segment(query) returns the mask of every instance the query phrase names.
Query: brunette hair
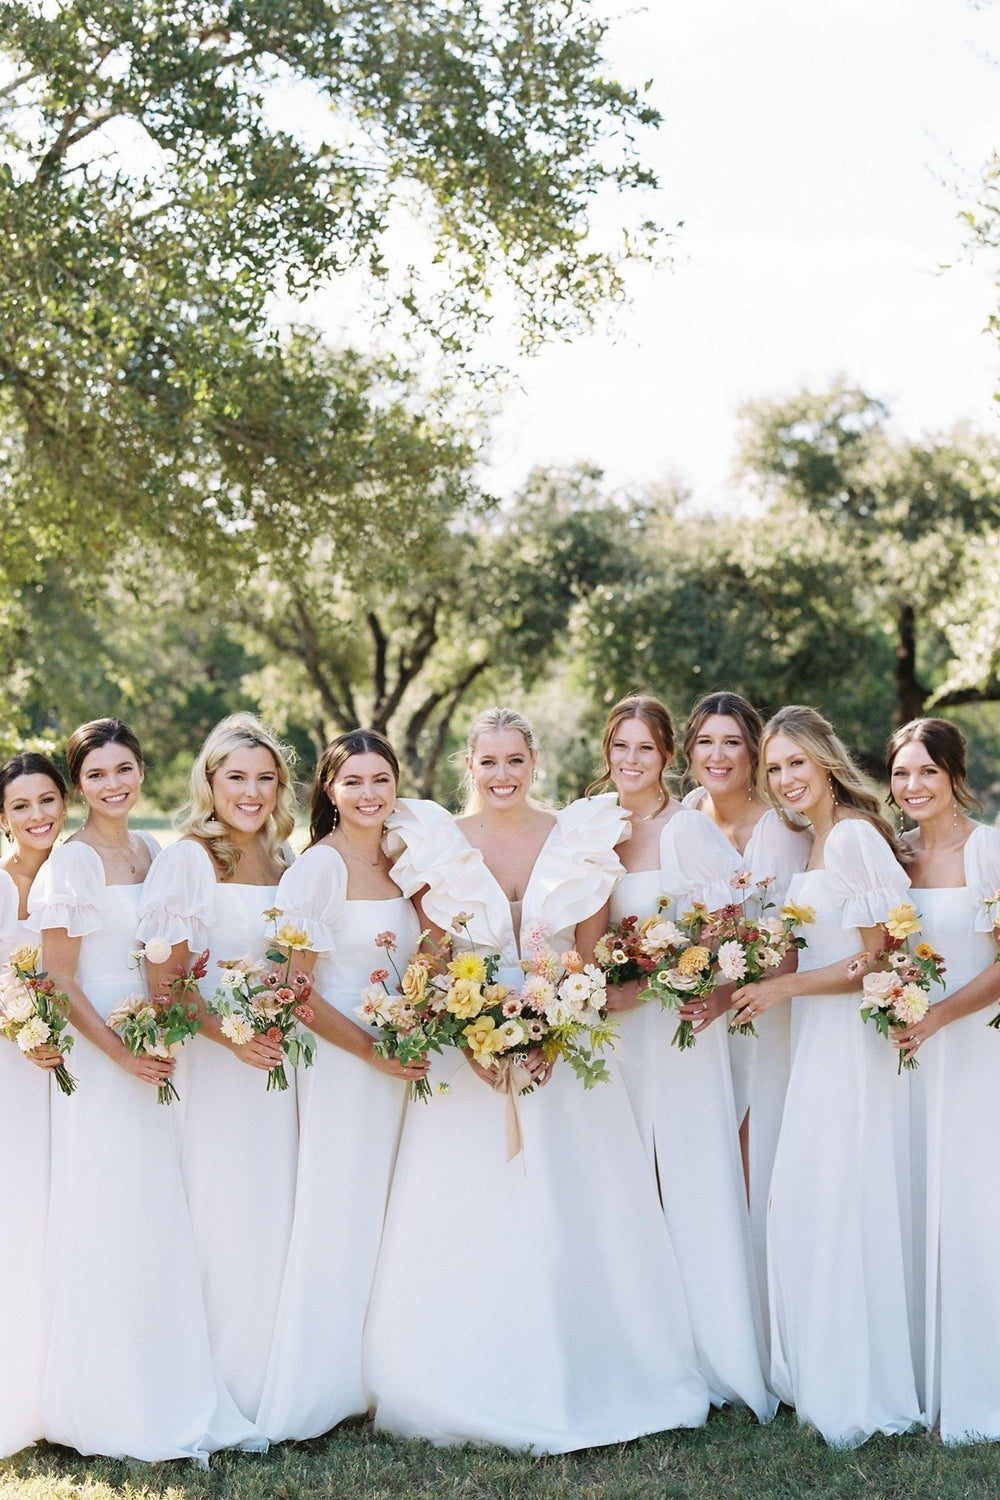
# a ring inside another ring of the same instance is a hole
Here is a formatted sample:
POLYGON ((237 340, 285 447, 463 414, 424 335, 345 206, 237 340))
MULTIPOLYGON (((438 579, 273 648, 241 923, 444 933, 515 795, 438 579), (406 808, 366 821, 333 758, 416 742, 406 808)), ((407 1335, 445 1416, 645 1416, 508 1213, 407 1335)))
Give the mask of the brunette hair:
POLYGON ((933 717, 925 717, 912 720, 895 730, 888 741, 886 752, 886 773, 890 780, 888 802, 897 805, 891 786, 893 763, 900 750, 908 743, 919 742, 924 746, 931 761, 948 775, 956 802, 965 810, 982 811, 981 805, 965 785, 967 772, 965 735, 949 721, 933 717))
POLYGON ((666 770, 675 753, 675 736, 672 718, 665 704, 656 697, 646 694, 633 694, 619 701, 609 710, 602 736, 602 753, 604 764, 602 772, 585 790, 588 796, 611 781, 610 749, 621 723, 636 717, 648 726, 652 738, 665 763, 660 774, 660 783, 665 793, 670 794, 665 780, 666 770))
MULTIPOLYGON (((473 756, 478 739, 482 734, 512 730, 520 734, 524 740, 530 757, 537 756, 537 747, 531 726, 520 712, 508 707, 496 706, 484 710, 473 720, 468 733, 466 745, 466 754, 469 759, 473 756)), ((470 768, 467 763, 461 786, 464 797, 463 816, 478 810, 480 803, 474 786, 470 768)))
POLYGON ((775 735, 782 733, 799 745, 814 762, 828 774, 836 802, 858 811, 872 823, 889 845, 898 860, 902 856, 894 831, 882 812, 877 786, 856 766, 847 748, 836 734, 831 724, 815 709, 806 705, 788 705, 779 710, 765 725, 761 740, 761 760, 758 775, 759 791, 780 811, 780 804, 771 792, 766 773, 765 757, 767 744, 775 735))
POLYGON ((750 783, 755 783, 757 778, 763 722, 759 713, 751 703, 740 695, 729 691, 717 691, 704 696, 692 707, 683 731, 682 749, 686 764, 686 775, 691 776, 692 751, 705 720, 712 715, 726 716, 736 721, 739 725, 750 756, 750 783))
POLYGON ((353 756, 371 753, 380 756, 389 765, 398 786, 400 768, 396 753, 387 738, 377 731, 359 728, 340 735, 326 748, 318 765, 311 794, 309 847, 316 844, 336 827, 339 820, 339 812, 330 794, 330 788, 347 761, 353 756))
POLYGON ((240 855, 225 824, 215 814, 212 779, 226 758, 236 750, 265 748, 273 758, 278 778, 277 803, 263 830, 266 848, 272 858, 280 861, 280 849, 293 830, 295 797, 289 773, 289 762, 294 759, 294 751, 282 744, 268 728, 251 713, 241 712, 229 716, 212 728, 191 770, 189 800, 182 812, 179 828, 180 835, 196 838, 205 844, 216 868, 224 879, 234 874, 240 855))
POLYGON ((118 717, 104 717, 85 723, 74 731, 67 742, 65 757, 72 784, 78 788, 85 758, 94 750, 109 744, 121 744, 133 754, 141 770, 145 764, 139 741, 133 730, 118 717))
POLYGON ((39 752, 27 751, 13 756, 0 766, 0 816, 1 816, 8 791, 13 782, 22 776, 33 775, 44 775, 53 782, 61 797, 66 801, 68 790, 61 772, 49 757, 39 752))

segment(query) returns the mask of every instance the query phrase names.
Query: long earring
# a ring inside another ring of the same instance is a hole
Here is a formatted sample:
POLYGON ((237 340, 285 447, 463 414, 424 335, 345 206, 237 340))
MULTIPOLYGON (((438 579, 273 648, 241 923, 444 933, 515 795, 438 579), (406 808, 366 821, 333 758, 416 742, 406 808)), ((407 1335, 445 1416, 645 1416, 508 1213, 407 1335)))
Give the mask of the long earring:
POLYGON ((834 782, 831 772, 828 772, 828 784, 834 808, 839 805, 834 782))

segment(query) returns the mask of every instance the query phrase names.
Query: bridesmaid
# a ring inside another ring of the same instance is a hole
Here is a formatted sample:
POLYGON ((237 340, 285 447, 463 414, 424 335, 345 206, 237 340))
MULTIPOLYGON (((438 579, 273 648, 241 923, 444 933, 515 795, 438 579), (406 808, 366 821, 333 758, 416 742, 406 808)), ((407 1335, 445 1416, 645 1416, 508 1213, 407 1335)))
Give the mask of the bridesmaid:
MULTIPOLYGON (((9 1223, 17 1229, 4 1237, 4 1277, 9 1291, 0 1301, 0 1457, 13 1453, 42 1437, 41 1400, 45 1295, 44 1252, 49 1190, 50 1136, 50 1088, 44 1072, 30 1068, 15 1045, 0 1036, 0 1104, 6 1148, 0 1154, 0 1199, 9 1223)), ((16 948, 37 943, 26 923, 28 897, 34 880, 63 829, 67 803, 66 784, 52 760, 41 754, 26 751, 0 766, 0 828, 12 847, 0 863, 0 964, 5 963, 16 948)), ((55 1067, 62 1058, 53 1048, 37 1048, 29 1057, 43 1071, 55 1067)))
MULTIPOLYGON (((699 1425, 708 1411, 707 1391, 697 1369, 679 1276, 613 1055, 610 1081, 586 1091, 567 1065, 550 1066, 539 1050, 525 1056, 536 1089, 519 1100, 523 1150, 509 1160, 506 1145, 507 1096, 489 1087, 496 1077, 455 1056, 432 1061, 431 1076, 450 1083, 451 1094, 407 1110, 366 1333, 367 1371, 379 1428, 440 1443, 495 1443, 540 1454, 619 1442, 661 1428, 699 1425)), ((464 913, 464 935, 479 954, 499 953, 501 982, 521 987, 521 938, 543 931, 554 955, 576 944, 585 955, 605 927, 607 897, 620 867, 613 850, 624 820, 609 798, 576 803, 554 815, 529 799, 537 755, 530 725, 511 709, 484 712, 471 728, 466 761, 471 793, 467 812, 457 820, 430 802, 401 803, 392 824, 405 844, 392 873, 405 892, 422 895, 428 919, 445 931, 464 913)))
POLYGON ((1000 831, 972 820, 968 810, 977 806, 967 789, 965 741, 957 727, 941 719, 924 718, 907 723, 891 736, 886 757, 891 799, 915 826, 902 838, 916 906, 922 919, 922 938, 945 958, 947 992, 934 987, 927 1016, 895 1038, 904 1056, 919 1058, 920 1068, 913 1076, 915 1150, 921 1170, 915 1174, 925 1216, 922 1288, 925 1331, 923 1374, 928 1419, 946 1443, 1000 1438, 1000 1303, 994 1255, 1000 1200, 1000 1174, 992 1129, 1000 1096, 1000 1039, 986 1029, 983 1009, 1000 999, 1000 969, 991 921, 998 913, 995 898, 1000 885, 1000 831))
MULTIPOLYGON (((774 1416, 775 1402, 766 1384, 764 1342, 740 1154, 725 1019, 731 985, 684 1011, 699 1032, 695 1047, 682 1052, 670 1044, 678 1020, 654 1002, 639 1006, 635 982, 618 993, 621 1039, 616 1049, 680 1267, 701 1368, 715 1404, 736 1401, 748 1405, 763 1422, 774 1416)), ((681 807, 669 792, 665 778, 674 753, 673 725, 667 708, 655 697, 633 694, 610 710, 603 737, 604 771, 597 785, 613 783, 621 806, 631 817, 632 835, 619 849, 626 872, 611 895, 611 922, 654 914, 661 894, 670 897, 662 915, 670 921, 697 900, 714 909, 732 902, 733 851, 702 814, 681 807)))
POLYGON ((776 806, 809 820, 815 838, 807 870, 792 877, 787 900, 815 909, 806 948, 799 953, 799 971, 738 989, 733 998, 737 1020, 751 1019, 792 998, 792 1057, 790 1078, 772 1178, 768 1233, 773 1383, 780 1396, 835 1447, 857 1446, 874 1432, 901 1433, 923 1421, 916 1388, 908 1079, 897 1077, 897 1054, 873 1026, 861 1023, 858 1000, 863 967, 848 962, 863 950, 873 954, 885 946, 883 923, 892 908, 908 899, 909 887, 892 830, 881 814, 876 790, 861 774, 826 720, 812 708, 796 705, 781 709, 764 728, 762 754, 768 792, 776 806))
MULTIPOLYGON (((756 787, 762 722, 755 708, 740 695, 722 690, 703 697, 692 709, 684 729, 683 750, 690 775, 699 783, 683 803, 703 813, 728 847, 733 870, 748 871, 754 883, 766 878, 771 881, 765 898, 778 912, 793 874, 806 868, 812 837, 805 827, 793 827, 760 794, 756 787)), ((774 1006, 756 1027, 756 1039, 734 1031, 730 1037, 730 1055, 760 1294, 766 1311, 766 1215, 772 1169, 790 1067, 790 1006, 774 1006)), ((761 896, 755 883, 749 890, 746 906, 752 917, 761 915, 761 896)))
POLYGON ((420 942, 420 925, 415 909, 391 877, 383 843, 384 824, 395 808, 399 764, 390 743, 377 732, 359 729, 339 736, 322 755, 313 787, 309 847, 282 876, 275 899, 285 922, 309 935, 310 949, 296 954, 296 967, 313 975, 311 1030, 318 1036, 315 1066, 298 1078, 300 1135, 294 1223, 259 1421, 271 1440, 316 1437, 347 1417, 368 1411, 370 1400, 362 1378, 362 1336, 409 1083, 426 1075, 427 1061, 405 1067, 374 1053, 375 1034, 353 1018, 373 970, 390 967, 381 939, 392 937, 400 971, 420 942))
POLYGON ((191 1456, 207 1466, 208 1451, 253 1440, 214 1369, 170 1111, 157 1104, 155 1089, 174 1072, 171 1059, 133 1055, 104 1021, 112 1005, 137 988, 131 969, 139 896, 156 844, 150 835, 131 833, 127 822, 143 782, 143 755, 134 733, 117 718, 88 722, 72 734, 65 752, 70 776, 86 807, 85 824, 46 862, 29 895, 30 925, 43 933, 43 966, 69 999, 77 1091, 52 1108, 52 1189, 46 1270, 49 1328, 42 1402, 45 1436, 80 1451, 149 1461, 191 1456))
MULTIPOLYGON (((271 1345, 291 1226, 297 1150, 295 1077, 286 1092, 267 1091, 266 1072, 283 1060, 281 1044, 258 1035, 241 1047, 226 1040, 217 1017, 201 1004, 201 1033, 182 1048, 177 1078, 182 1170, 200 1263, 213 1350, 225 1380, 244 1416, 256 1424, 268 1353, 271 1345)), ((254 716, 240 712, 221 721, 208 736, 191 771, 189 803, 178 840, 159 856, 148 879, 139 911, 139 938, 147 944, 156 938, 171 945, 170 959, 149 967, 151 989, 160 990, 180 964, 187 968, 204 949, 210 951, 204 997, 213 995, 221 962, 241 956, 264 963, 269 934, 264 912, 274 907, 278 882, 291 858, 283 846, 294 825, 294 795, 282 746, 254 716)))

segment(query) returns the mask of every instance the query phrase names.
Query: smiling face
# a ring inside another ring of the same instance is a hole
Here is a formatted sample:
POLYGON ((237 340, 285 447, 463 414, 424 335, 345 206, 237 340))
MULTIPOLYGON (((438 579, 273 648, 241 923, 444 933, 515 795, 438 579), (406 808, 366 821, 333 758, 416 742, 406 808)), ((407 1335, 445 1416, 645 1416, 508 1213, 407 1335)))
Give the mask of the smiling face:
POLYGON ((381 827, 394 808, 396 800, 396 782, 392 767, 382 756, 375 752, 366 752, 349 756, 327 786, 327 793, 337 809, 340 823, 347 833, 381 827))
POLYGON ((737 720, 729 715, 709 714, 703 721, 694 739, 690 752, 690 767, 699 784, 712 794, 738 791, 746 795, 750 787, 752 772, 752 756, 741 726, 737 720))
POLYGON ((771 737, 764 748, 764 756, 768 785, 774 797, 785 807, 814 822, 816 813, 833 806, 833 799, 827 772, 813 760, 798 743, 780 731, 771 737))
POLYGON ((483 808, 502 809, 523 804, 531 787, 537 755, 529 750, 523 735, 516 728, 480 732, 466 761, 475 791, 483 808))
POLYGON ((635 717, 619 720, 608 745, 608 761, 610 776, 621 798, 641 800, 659 796, 663 790, 661 777, 667 763, 650 726, 642 718, 635 717))
POLYGON ((270 750, 263 746, 248 746, 233 750, 222 760, 210 778, 216 819, 237 835, 250 836, 260 831, 274 811, 277 803, 279 784, 279 774, 275 760, 270 750))
POLYGON ((50 776, 40 773, 32 773, 15 777, 8 785, 4 796, 0 826, 18 848, 43 853, 49 851, 62 831, 66 810, 66 800, 50 776))
POLYGON ((942 815, 953 816, 958 812, 952 780, 948 772, 933 760, 926 745, 920 739, 912 739, 900 747, 893 759, 890 778, 892 798, 905 814, 918 824, 942 815))
POLYGON ((125 821, 138 798, 144 777, 142 766, 131 749, 122 743, 112 741, 88 751, 81 763, 77 787, 91 813, 104 818, 125 821))

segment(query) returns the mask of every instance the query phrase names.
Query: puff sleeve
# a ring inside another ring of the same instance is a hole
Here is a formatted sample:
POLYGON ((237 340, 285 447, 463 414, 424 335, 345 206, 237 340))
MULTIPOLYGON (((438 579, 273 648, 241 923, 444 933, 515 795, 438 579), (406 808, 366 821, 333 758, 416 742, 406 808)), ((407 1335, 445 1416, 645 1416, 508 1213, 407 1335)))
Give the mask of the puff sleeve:
POLYGON ((282 912, 281 920, 305 932, 309 938, 308 947, 314 953, 328 953, 337 947, 345 915, 347 896, 347 869, 340 855, 330 846, 317 845, 306 850, 283 874, 278 886, 275 904, 282 912))
POLYGON ((910 880, 884 838, 865 818, 846 818, 831 829, 824 848, 824 865, 835 893, 842 905, 842 928, 870 928, 883 923, 890 909, 910 899, 910 880))
POLYGON ((185 942, 194 953, 210 947, 209 934, 215 912, 217 882, 210 856, 201 845, 190 839, 181 839, 158 854, 145 881, 139 907, 138 940, 144 944, 158 938, 173 946, 185 942))
POLYGON ((83 843, 70 841, 53 851, 36 878, 29 896, 28 926, 36 932, 52 929, 65 929, 70 937, 82 937, 101 930, 104 922, 103 907, 106 885, 102 862, 96 850, 83 843))

